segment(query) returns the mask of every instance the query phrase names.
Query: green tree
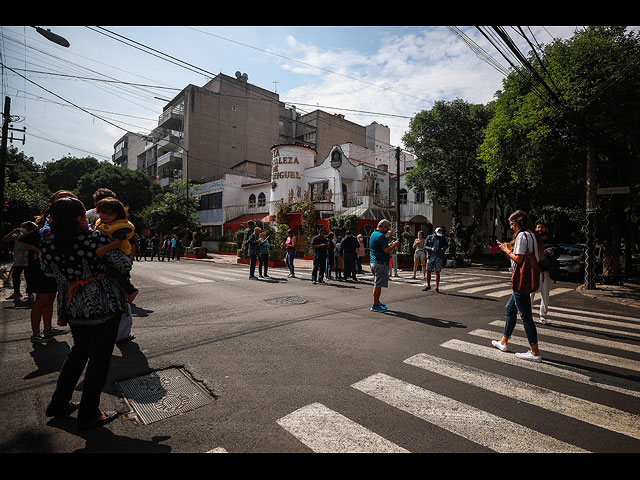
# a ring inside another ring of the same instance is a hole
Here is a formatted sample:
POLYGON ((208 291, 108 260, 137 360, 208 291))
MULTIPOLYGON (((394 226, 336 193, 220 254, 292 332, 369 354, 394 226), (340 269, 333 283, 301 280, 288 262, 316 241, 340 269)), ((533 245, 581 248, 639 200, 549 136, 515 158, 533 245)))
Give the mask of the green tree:
POLYGON ((123 203, 129 207, 129 214, 131 221, 135 224, 143 222, 140 212, 152 204, 154 200, 162 191, 158 183, 141 171, 136 171, 105 163, 79 178, 76 185, 75 192, 88 209, 94 207, 93 194, 100 187, 111 189, 123 203))
POLYGON ((640 184, 639 139, 640 119, 638 108, 640 101, 640 38, 637 32, 627 32, 625 26, 615 27, 589 27, 567 40, 558 40, 544 47, 536 54, 530 53, 528 59, 531 64, 557 93, 557 102, 540 95, 541 86, 517 73, 510 74, 496 100, 496 113, 489 126, 480 152, 490 181, 500 192, 516 192, 509 202, 511 207, 527 209, 537 215, 552 214, 563 224, 568 236, 572 230, 577 237, 585 218, 586 178, 587 158, 595 159, 597 187, 630 186, 632 193, 628 196, 597 196, 599 240, 604 243, 615 274, 621 238, 629 240, 633 232, 631 220, 639 218, 638 203, 630 200, 639 196, 640 184))
POLYGON ((188 184, 186 179, 179 179, 172 183, 169 190, 156 196, 152 204, 143 209, 139 214, 139 216, 143 224, 152 230, 165 233, 168 232, 178 233, 185 228, 192 231, 196 230, 200 228, 198 209, 199 205, 199 200, 192 196, 187 196, 187 192, 188 184))
POLYGON ((416 155, 416 167, 407 174, 407 185, 411 188, 420 188, 425 190, 428 197, 436 200, 452 213, 451 238, 451 250, 453 254, 457 250, 465 254, 472 254, 481 238, 484 213, 488 203, 493 197, 492 185, 486 182, 486 173, 478 156, 478 149, 484 139, 484 131, 492 116, 492 105, 471 104, 458 98, 452 101, 437 101, 431 110, 420 111, 410 122, 410 130, 403 136, 403 142, 408 149, 416 155), (468 225, 463 224, 461 207, 463 200, 469 201, 474 213, 471 221, 468 225))
POLYGON ((44 180, 51 192, 55 192, 59 190, 67 190, 75 192, 78 182, 82 176, 95 172, 100 166, 108 163, 102 163, 92 157, 79 158, 75 157, 63 157, 61 159, 44 163, 43 170, 45 179, 44 180))

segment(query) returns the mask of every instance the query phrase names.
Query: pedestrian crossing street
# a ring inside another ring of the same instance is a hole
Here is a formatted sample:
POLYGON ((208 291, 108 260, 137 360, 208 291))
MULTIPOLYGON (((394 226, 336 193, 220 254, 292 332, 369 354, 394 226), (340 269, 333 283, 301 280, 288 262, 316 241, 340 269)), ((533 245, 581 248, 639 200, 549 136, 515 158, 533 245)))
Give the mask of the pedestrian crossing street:
MULTIPOLYGON (((158 274, 151 262, 137 263, 134 267, 134 273, 151 274, 154 281, 170 286, 180 286, 201 283, 232 282, 248 279, 248 266, 244 265, 206 269, 196 265, 186 266, 174 263, 171 268, 163 269, 162 274, 158 274)), ((512 291, 509 274, 459 273, 448 273, 442 275, 440 287, 440 293, 453 293, 467 295, 481 295, 497 299, 510 297, 512 291)), ((421 277, 413 279, 411 273, 404 272, 398 277, 391 277, 390 285, 399 284, 411 286, 422 289, 427 284, 421 277)), ((288 270, 273 268, 268 271, 269 277, 275 280, 288 280, 288 270)), ((573 291, 573 288, 551 286, 550 297, 573 291)), ((373 275, 366 271, 362 274, 356 276, 363 283, 370 283, 373 279, 373 275)), ((307 270, 297 270, 297 277, 310 280, 311 273, 307 270)), ((432 277, 431 287, 435 289, 435 278, 432 277)), ((334 279, 329 282, 340 282, 334 279)))
MULTIPOLYGON (((470 330, 468 339, 451 339, 438 346, 443 351, 463 352, 472 364, 474 356, 510 366, 522 373, 534 371, 557 378, 589 387, 628 396, 630 405, 636 405, 640 396, 640 382, 628 379, 640 373, 640 362, 628 358, 628 353, 640 354, 640 346, 636 343, 627 343, 621 340, 637 341, 640 330, 640 317, 628 317, 553 306, 548 316, 551 322, 545 325, 537 324, 543 361, 539 363, 528 362, 515 357, 514 351, 525 351, 528 345, 520 322, 510 342, 510 352, 505 353, 491 346, 491 340, 500 339, 504 322, 489 322, 489 329, 470 330), (593 344, 620 352, 615 355, 598 353, 592 350, 593 344), (607 366, 627 370, 624 375, 605 374, 607 366), (580 344, 579 348, 562 345, 564 341, 580 344), (594 363, 598 366, 593 369, 578 366, 594 363), (552 358, 569 357, 568 361, 548 360, 552 358), (615 333, 620 340, 608 340, 615 333)), ((577 445, 475 407, 454 398, 379 372, 350 385, 354 390, 366 394, 372 400, 403 411, 472 442, 500 453, 587 453, 583 445, 577 445)), ((640 415, 594 402, 561 392, 426 353, 417 353, 402 362, 407 367, 443 376, 455 382, 462 382, 470 389, 480 389, 498 394, 514 401, 514 409, 521 402, 541 408, 549 412, 635 439, 640 439, 640 415)), ((318 401, 300 408, 277 420, 278 424, 314 452, 333 453, 408 453, 408 448, 384 438, 375 431, 375 426, 359 424, 318 401)), ((433 451, 429 444, 439 440, 427 438, 420 451, 433 451)))

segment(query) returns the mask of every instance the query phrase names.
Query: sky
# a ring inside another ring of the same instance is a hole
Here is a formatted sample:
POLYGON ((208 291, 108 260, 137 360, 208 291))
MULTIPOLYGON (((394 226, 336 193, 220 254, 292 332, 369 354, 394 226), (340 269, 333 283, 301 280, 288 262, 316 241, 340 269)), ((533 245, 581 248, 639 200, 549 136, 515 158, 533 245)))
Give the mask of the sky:
MULTIPOLYGON (((390 127, 392 145, 404 148, 402 137, 409 127, 410 119, 420 111, 431 109, 436 101, 460 98, 471 103, 489 103, 502 87, 504 73, 479 57, 452 29, 446 26, 219 26, 61 26, 39 25, 67 39, 71 46, 65 47, 52 43, 30 26, 0 26, 1 98, 11 97, 12 129, 26 129, 25 144, 22 132, 13 131, 13 145, 40 164, 66 156, 92 156, 100 160, 110 160, 116 143, 126 132, 147 133, 153 129, 166 103, 190 83, 200 87, 219 72, 233 77, 237 71, 247 74, 249 83, 278 93, 280 100, 295 106, 300 114, 320 109, 330 113, 344 114, 346 119, 364 126, 374 122, 390 127)), ((570 38, 578 26, 521 27, 540 44, 547 44, 558 38, 570 38)), ((503 66, 509 65, 475 27, 456 26, 503 66)), ((525 55, 530 50, 515 28, 505 27, 525 55)))

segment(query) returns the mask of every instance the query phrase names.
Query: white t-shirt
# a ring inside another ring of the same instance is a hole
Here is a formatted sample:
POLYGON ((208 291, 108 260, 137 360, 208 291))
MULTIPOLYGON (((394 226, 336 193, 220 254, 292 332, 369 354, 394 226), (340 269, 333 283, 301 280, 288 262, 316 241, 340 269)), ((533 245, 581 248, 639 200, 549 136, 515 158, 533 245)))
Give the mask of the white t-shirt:
MULTIPOLYGON (((530 232, 520 232, 517 236, 515 242, 513 252, 516 255, 523 255, 528 252, 535 254, 536 261, 540 261, 539 257, 537 241, 535 235, 530 232)), ((511 266, 513 270, 516 266, 516 263, 511 259, 511 266)))

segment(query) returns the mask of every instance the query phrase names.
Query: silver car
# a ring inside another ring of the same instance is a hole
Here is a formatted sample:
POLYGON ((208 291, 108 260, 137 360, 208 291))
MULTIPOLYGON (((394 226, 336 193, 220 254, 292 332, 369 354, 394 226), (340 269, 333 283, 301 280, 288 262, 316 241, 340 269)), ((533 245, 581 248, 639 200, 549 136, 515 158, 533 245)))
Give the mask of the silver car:
POLYGON ((584 262, 584 250, 578 245, 561 244, 559 247, 561 252, 558 261, 560 265, 560 273, 571 275, 578 275, 583 272, 584 262))

